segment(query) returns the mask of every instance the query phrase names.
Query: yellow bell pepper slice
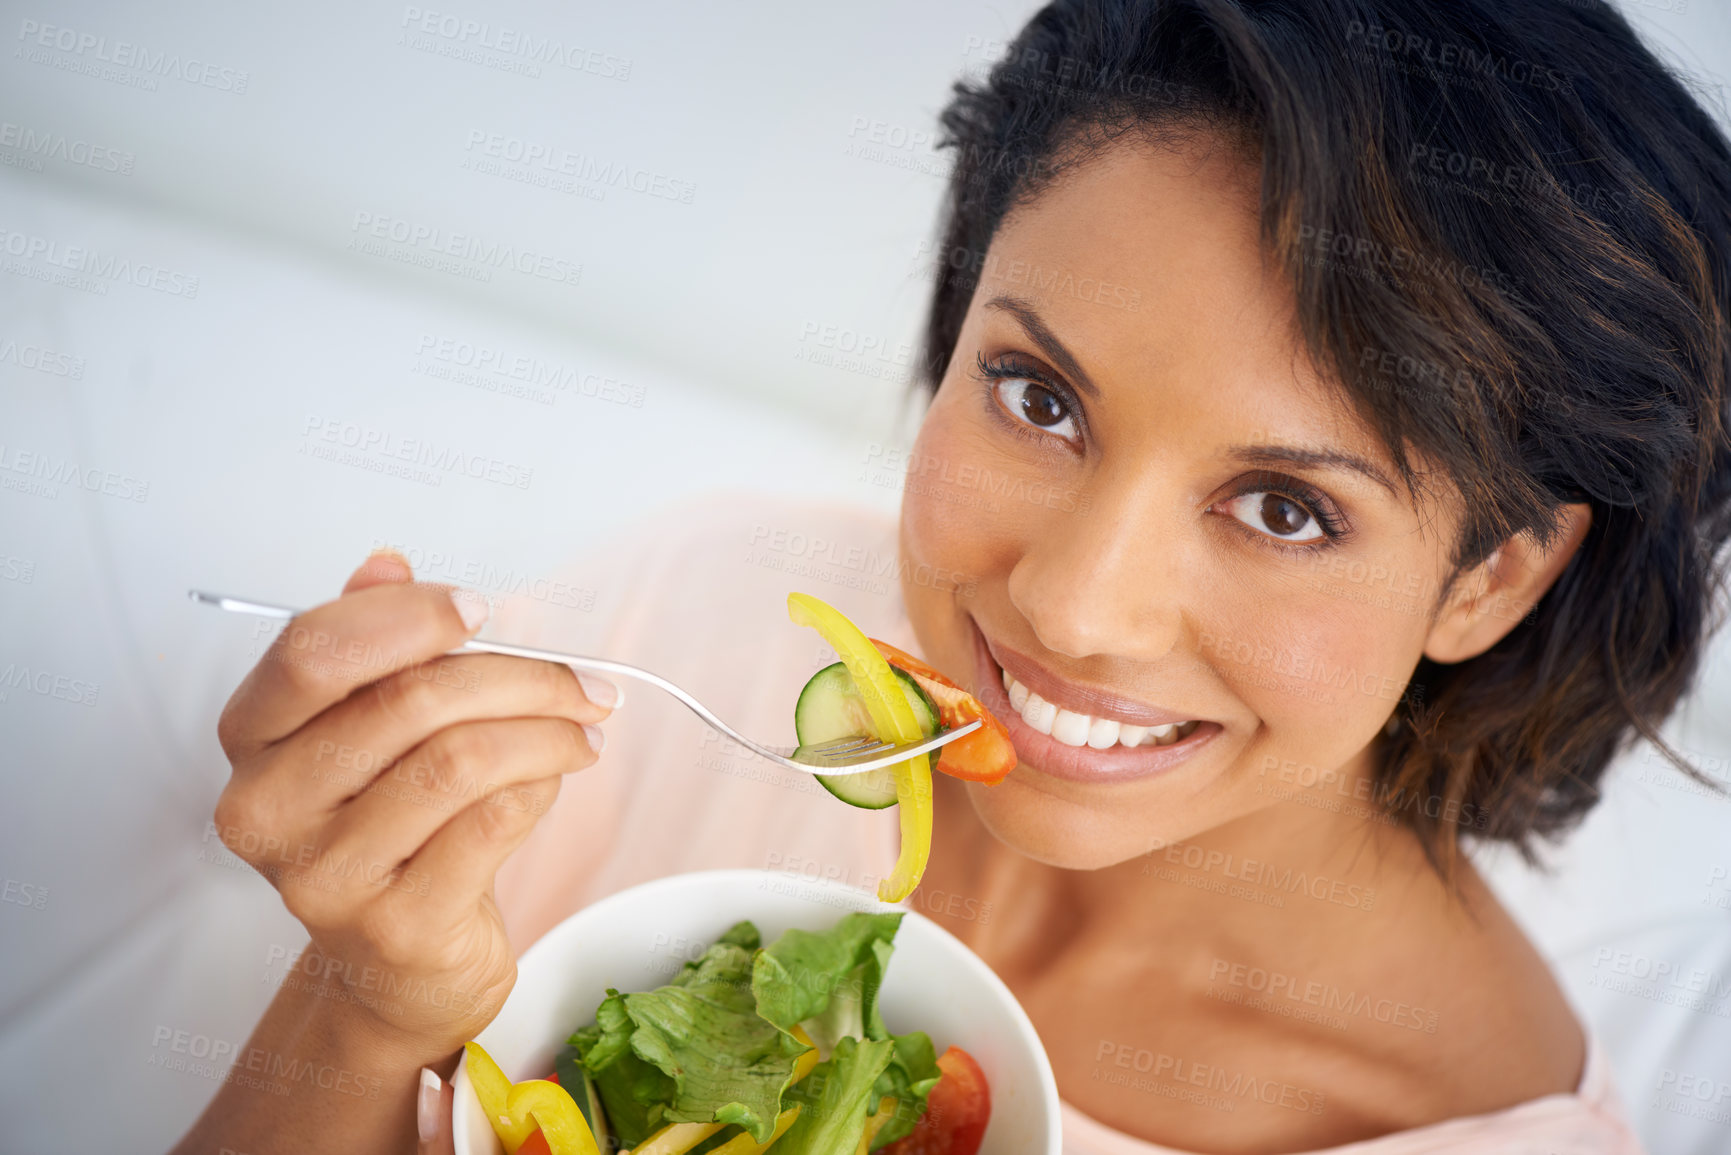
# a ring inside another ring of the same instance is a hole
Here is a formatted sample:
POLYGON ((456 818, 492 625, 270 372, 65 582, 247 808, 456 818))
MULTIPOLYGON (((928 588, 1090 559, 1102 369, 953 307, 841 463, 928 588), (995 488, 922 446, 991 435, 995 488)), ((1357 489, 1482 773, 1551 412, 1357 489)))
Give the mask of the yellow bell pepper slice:
POLYGON ((820 1061, 816 1045, 802 1026, 795 1024, 789 1033, 810 1050, 801 1053, 795 1060, 790 1086, 803 1080, 820 1061))
POLYGON ((774 1131, 768 1140, 761 1144, 754 1141, 749 1133, 736 1136, 712 1151, 712 1155, 761 1155, 783 1136, 797 1118, 801 1109, 798 1104, 781 1112, 778 1116, 774 1131))
MULTIPOLYGON (((628 1155, 681 1155, 722 1130, 725 1125, 717 1123, 674 1123, 663 1127, 631 1151, 628 1155)), ((809 1075, 820 1059, 814 1042, 803 1028, 796 1024, 789 1033, 809 1049, 795 1059, 790 1085, 797 1083, 809 1075)), ((798 1110, 797 1106, 777 1115, 776 1129, 761 1147, 750 1145, 751 1152, 765 1149, 788 1128, 798 1110)), ((738 1136, 716 1149, 715 1155, 738 1150, 739 1140, 752 1144, 749 1134, 738 1136)))
POLYGON ((682 1122, 667 1125, 631 1150, 630 1155, 682 1155, 722 1130, 727 1125, 720 1123, 704 1123, 682 1122))
POLYGON ((513 1084, 482 1046, 472 1041, 465 1044, 467 1070, 479 1100, 508 1155, 517 1155, 518 1149, 536 1129, 541 1130, 553 1155, 601 1155, 596 1141, 571 1095, 560 1084, 538 1079, 513 1084))
POLYGON ((876 1134, 893 1116, 898 1101, 892 1096, 882 1096, 877 1111, 866 1120, 865 1128, 854 1155, 867 1155, 870 1145, 876 1134))
MULTIPOLYGON (((925 736, 893 670, 869 639, 837 610, 817 598, 798 592, 788 595, 789 616, 795 624, 815 629, 835 650, 858 688, 880 740, 911 743, 925 736)), ((929 859, 933 814, 933 794, 929 754, 922 754, 892 767, 900 816, 901 850, 891 875, 879 884, 877 895, 881 901, 900 902, 917 886, 929 859)))

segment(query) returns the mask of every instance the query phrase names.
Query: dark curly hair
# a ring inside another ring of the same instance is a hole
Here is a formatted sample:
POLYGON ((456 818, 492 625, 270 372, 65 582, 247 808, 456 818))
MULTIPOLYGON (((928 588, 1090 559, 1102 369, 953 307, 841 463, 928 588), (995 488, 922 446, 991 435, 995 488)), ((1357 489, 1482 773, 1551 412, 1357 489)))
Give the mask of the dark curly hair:
POLYGON ((1450 665, 1421 660, 1399 710, 1401 724, 1377 742, 1376 788, 1382 799, 1436 799, 1442 805, 1389 808, 1417 832, 1438 867, 1452 868, 1460 825, 1443 814, 1475 814, 1474 836, 1511 842, 1531 861, 1536 837, 1566 832, 1596 803, 1605 767, 1638 733, 1699 779, 1657 730, 1695 678, 1715 615, 1721 547, 1731 530, 1731 469, 1726 402, 1731 244, 1731 150, 1713 119, 1601 0, 1061 0, 1038 12, 984 77, 958 83, 941 117, 943 146, 954 150, 923 361, 932 390, 944 376, 992 238, 1005 214, 1120 137, 1203 130, 1241 145, 1259 167, 1262 242, 1291 275, 1305 344, 1382 442, 1415 498, 1434 485, 1408 457, 1416 449, 1465 501, 1445 591, 1516 532, 1552 543, 1563 503, 1589 502, 1593 520, 1580 550, 1531 614, 1482 656, 1450 665))

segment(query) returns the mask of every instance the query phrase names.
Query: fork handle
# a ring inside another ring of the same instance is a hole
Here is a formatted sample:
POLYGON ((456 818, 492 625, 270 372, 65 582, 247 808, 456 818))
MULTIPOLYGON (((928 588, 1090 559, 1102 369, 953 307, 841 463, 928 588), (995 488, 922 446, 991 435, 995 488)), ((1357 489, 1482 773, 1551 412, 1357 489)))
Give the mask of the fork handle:
POLYGON ((674 697, 713 727, 735 741, 764 754, 778 758, 783 756, 740 734, 715 715, 699 701, 678 685, 652 672, 630 664, 608 659, 577 655, 479 639, 472 639, 452 652, 482 652, 549 662, 587 671, 628 677, 653 685, 674 697))
MULTIPOLYGON (((721 732, 750 748, 779 757, 735 731, 679 686, 647 670, 623 662, 478 639, 471 639, 447 653, 483 652, 550 662, 588 671, 629 677, 651 684, 673 696, 721 732)), ((227 611, 283 620, 294 618, 304 611, 283 606, 194 589, 188 591, 190 600, 227 611)))
MULTIPOLYGON (((788 757, 794 750, 782 750, 762 745, 733 729, 680 686, 652 672, 628 663, 473 638, 448 653, 481 652, 550 662, 576 669, 632 678, 654 686, 671 695, 720 733, 763 757, 817 775, 855 773, 884 766, 949 744, 981 726, 977 721, 930 738, 895 757, 835 768, 797 762, 788 757)), ((304 612, 287 607, 194 589, 189 591, 190 600, 224 610, 277 619, 291 619, 304 612)))

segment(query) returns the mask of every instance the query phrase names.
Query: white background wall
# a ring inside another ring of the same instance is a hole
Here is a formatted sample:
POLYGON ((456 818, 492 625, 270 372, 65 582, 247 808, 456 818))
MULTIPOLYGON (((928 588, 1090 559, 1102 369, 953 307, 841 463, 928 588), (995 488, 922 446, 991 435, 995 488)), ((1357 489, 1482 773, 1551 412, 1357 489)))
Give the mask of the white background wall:
MULTIPOLYGON (((203 825, 227 771, 213 738, 215 712, 249 663, 250 625, 185 603, 194 584, 304 605, 326 597, 376 541, 405 545, 444 579, 540 577, 605 534, 678 497, 732 487, 826 495, 893 508, 898 495, 861 478, 870 457, 911 429, 906 397, 944 160, 929 147, 950 80, 985 63, 1034 5, 922 0, 826 3, 305 3, 274 8, 177 0, 136 3, 0 3, 0 132, 49 134, 100 149, 95 167, 0 146, 0 233, 161 270, 161 285, 57 283, 49 251, 0 264, 0 454, 32 453, 111 476, 122 496, 59 487, 0 489, 0 669, 42 671, 95 692, 92 706, 0 687, 0 1022, 0 1151, 161 1150, 216 1088, 212 1081, 150 1069, 159 1026, 241 1038, 271 992, 257 978, 268 947, 301 941, 261 880, 222 866, 203 825), (449 476, 436 486, 308 456, 308 429, 350 427, 398 444, 413 438, 483 456, 527 487, 449 476), (444 272, 407 262, 428 244, 354 248, 380 220, 582 267, 574 285, 469 261, 444 272), (629 171, 648 188, 533 185, 481 166, 490 136, 629 171), (510 395, 511 377, 483 368, 453 380, 439 349, 486 349, 555 370, 573 386, 538 399, 510 395), (542 64, 533 76, 473 47, 506 27, 585 48, 588 69, 542 64), (182 77, 102 64, 121 41, 183 60, 182 77), (420 31, 417 10, 490 25, 463 40, 420 31), (40 47, 36 32, 69 28, 71 50, 40 47), (90 1075, 109 1109, 78 1110, 90 1075), (44 347, 58 354, 47 371, 22 363, 44 347)), ((1605 944, 1643 920, 1657 938, 1615 940, 1731 987, 1712 866, 1731 862, 1731 803, 1690 793, 1637 755, 1551 881, 1501 863, 1497 877, 1595 1024, 1616 1046, 1619 1078, 1656 1151, 1724 1150, 1731 1128, 1675 1114, 1663 1071, 1731 1078, 1731 998, 1696 1010, 1603 987, 1617 965, 1605 944)), ((1731 3, 1659 0, 1629 10, 1654 45, 1698 77, 1718 107, 1731 62, 1731 3)), ((1715 713, 1731 676, 1724 653, 1678 730, 1692 755, 1723 779, 1731 738, 1715 713)))

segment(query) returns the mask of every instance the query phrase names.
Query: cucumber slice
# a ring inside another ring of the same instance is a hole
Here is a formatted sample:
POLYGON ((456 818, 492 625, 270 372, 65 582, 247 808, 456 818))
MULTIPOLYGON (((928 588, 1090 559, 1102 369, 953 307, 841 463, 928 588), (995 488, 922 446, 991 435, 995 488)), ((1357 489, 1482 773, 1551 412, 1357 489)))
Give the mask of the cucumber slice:
MULTIPOLYGON (((844 664, 839 661, 815 673, 802 690, 795 708, 796 732, 800 745, 813 745, 845 737, 874 734, 869 712, 844 664)), ((887 767, 855 774, 817 776, 820 783, 840 800, 860 808, 884 809, 897 803, 893 769, 887 767)), ((937 734, 939 724, 938 709, 922 687, 904 671, 893 666, 925 736, 937 734)))
POLYGON ((597 1088, 591 1076, 578 1060, 577 1048, 568 1046, 555 1060, 555 1071, 561 1084, 572 1096, 602 1151, 610 1150, 607 1127, 603 1113, 597 1088))

